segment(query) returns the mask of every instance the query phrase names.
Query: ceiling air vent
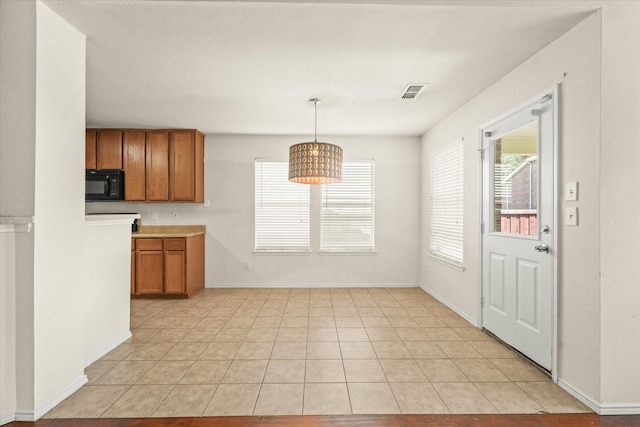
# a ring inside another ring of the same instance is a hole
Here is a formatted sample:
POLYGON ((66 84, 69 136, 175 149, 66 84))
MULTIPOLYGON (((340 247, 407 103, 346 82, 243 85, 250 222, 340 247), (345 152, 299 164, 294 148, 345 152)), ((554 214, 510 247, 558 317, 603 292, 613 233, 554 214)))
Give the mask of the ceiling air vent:
POLYGON ((416 99, 422 92, 426 86, 427 84, 418 83, 414 83, 412 84, 408 84, 400 97, 400 99, 416 99))

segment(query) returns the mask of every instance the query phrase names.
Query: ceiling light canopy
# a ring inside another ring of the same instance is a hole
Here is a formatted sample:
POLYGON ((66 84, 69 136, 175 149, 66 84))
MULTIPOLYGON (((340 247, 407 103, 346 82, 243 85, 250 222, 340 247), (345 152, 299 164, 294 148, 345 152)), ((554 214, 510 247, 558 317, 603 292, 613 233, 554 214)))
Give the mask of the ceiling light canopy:
POLYGON ((321 99, 313 98, 308 101, 314 104, 315 114, 314 142, 304 142, 292 145, 289 150, 289 181, 298 183, 309 184, 320 184, 339 183, 342 179, 342 168, 343 152, 342 148, 334 144, 317 141, 317 105, 321 99))

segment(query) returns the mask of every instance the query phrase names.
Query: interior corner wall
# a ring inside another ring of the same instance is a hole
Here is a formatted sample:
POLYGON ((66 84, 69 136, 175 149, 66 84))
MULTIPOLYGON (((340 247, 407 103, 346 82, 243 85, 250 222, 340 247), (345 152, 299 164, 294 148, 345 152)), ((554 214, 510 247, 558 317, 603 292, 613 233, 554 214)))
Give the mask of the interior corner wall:
POLYGON ((602 412, 611 414, 640 413, 640 364, 638 358, 640 351, 640 235, 637 224, 640 214, 640 111, 640 2, 612 2, 602 8, 602 57, 601 162, 600 166, 601 204, 601 310, 602 314, 601 341, 602 412))
POLYGON ((84 372, 84 347, 83 308, 78 306, 82 290, 82 265, 77 261, 83 258, 84 196, 85 74, 85 37, 38 0, 36 4, 36 23, 37 33, 35 96, 36 104, 35 137, 35 170, 33 303, 34 335, 34 415, 36 419, 87 381, 84 372))
MULTIPOLYGON (((480 223, 479 161, 478 154, 480 127, 559 84, 559 198, 564 199, 564 182, 575 181, 580 183, 578 207, 580 218, 579 227, 567 227, 558 223, 558 364, 557 373, 564 386, 595 404, 600 401, 600 347, 601 343, 600 292, 600 144, 601 12, 595 12, 430 130, 422 139, 422 212, 422 259, 421 286, 445 301, 472 320, 479 321, 480 223), (434 150, 464 136, 464 271, 457 271, 428 257, 428 158, 434 150)), ((564 202, 559 202, 559 217, 563 218, 564 202)))

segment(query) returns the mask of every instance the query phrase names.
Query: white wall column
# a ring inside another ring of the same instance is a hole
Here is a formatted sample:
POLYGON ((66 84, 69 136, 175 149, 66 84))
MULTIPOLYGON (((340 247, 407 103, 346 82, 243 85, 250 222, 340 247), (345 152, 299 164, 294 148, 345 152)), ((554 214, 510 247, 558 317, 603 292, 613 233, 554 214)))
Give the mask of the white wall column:
POLYGON ((640 413, 640 364, 638 360, 640 348, 640 235, 636 221, 640 216, 640 106, 640 2, 613 2, 602 9, 602 65, 600 197, 601 275, 600 289, 601 295, 601 398, 602 412, 614 414, 640 413))
POLYGON ((74 391, 85 381, 82 312, 78 305, 82 287, 82 265, 84 218, 84 191, 85 65, 85 37, 39 1, 2 1, 0 14, 2 34, 0 69, 2 80, 0 155, 2 176, 0 182, 0 215, 6 224, 8 217, 33 218, 33 232, 16 234, 13 253, 3 254, 0 263, 14 268, 15 300, 15 344, 6 351, 15 354, 15 409, 13 417, 18 420, 31 421, 38 418, 74 391))

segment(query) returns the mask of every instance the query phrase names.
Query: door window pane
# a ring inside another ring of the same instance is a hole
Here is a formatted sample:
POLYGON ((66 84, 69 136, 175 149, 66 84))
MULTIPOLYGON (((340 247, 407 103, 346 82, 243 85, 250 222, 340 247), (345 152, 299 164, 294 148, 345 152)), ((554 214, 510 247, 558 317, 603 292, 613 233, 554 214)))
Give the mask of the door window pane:
POLYGON ((536 121, 492 141, 491 140, 493 157, 492 179, 493 185, 493 232, 523 235, 537 235, 538 198, 538 122, 536 121))

